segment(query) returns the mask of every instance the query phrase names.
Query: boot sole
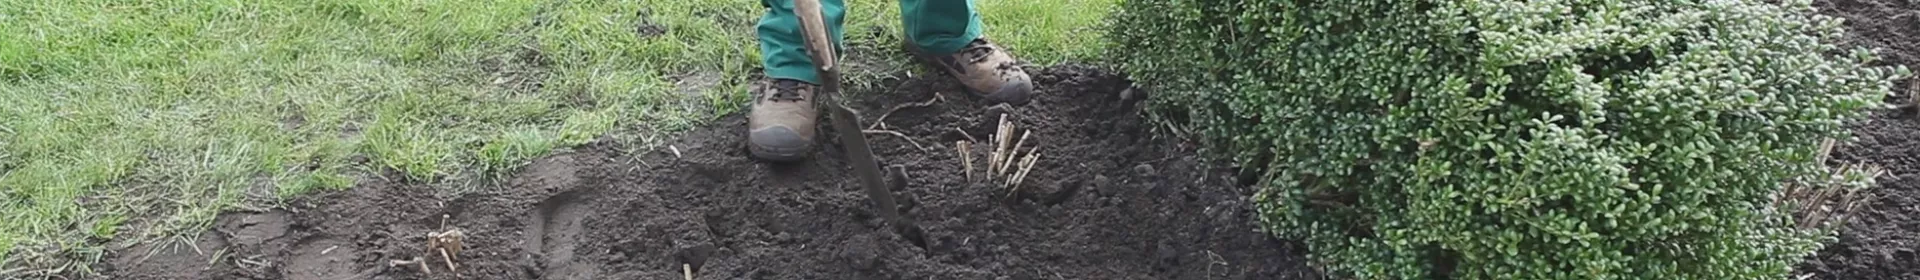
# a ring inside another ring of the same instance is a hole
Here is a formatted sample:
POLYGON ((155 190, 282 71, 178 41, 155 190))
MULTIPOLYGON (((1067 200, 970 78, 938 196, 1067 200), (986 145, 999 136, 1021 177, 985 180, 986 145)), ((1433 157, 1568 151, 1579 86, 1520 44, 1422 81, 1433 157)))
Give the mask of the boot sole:
POLYGON ((766 147, 758 145, 749 145, 749 150, 754 157, 766 161, 787 163, 801 161, 807 158, 810 153, 811 147, 804 146, 795 148, 795 147, 780 148, 778 147, 766 147))
POLYGON ((751 154, 755 157, 763 160, 777 162, 791 162, 803 160, 809 155, 815 144, 813 140, 801 138, 790 130, 783 127, 772 127, 748 132, 748 144, 751 154))

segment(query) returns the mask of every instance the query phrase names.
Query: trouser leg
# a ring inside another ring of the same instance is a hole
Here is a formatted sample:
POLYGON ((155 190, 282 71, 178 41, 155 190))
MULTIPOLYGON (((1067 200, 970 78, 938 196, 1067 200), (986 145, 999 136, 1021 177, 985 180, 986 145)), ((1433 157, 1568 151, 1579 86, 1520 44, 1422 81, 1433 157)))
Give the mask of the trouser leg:
MULTIPOLYGON (((762 52, 763 69, 768 78, 801 80, 816 85, 821 83, 811 58, 806 51, 799 19, 794 11, 792 0, 762 0, 763 5, 769 9, 763 16, 756 29, 762 52)), ((841 49, 844 36, 843 26, 845 15, 845 6, 843 0, 819 0, 829 32, 829 36, 837 52, 841 49)))
POLYGON ((983 31, 983 24, 972 0, 900 0, 901 13, 907 39, 920 48, 932 54, 942 55, 954 53, 966 46, 972 40, 979 37, 983 31))

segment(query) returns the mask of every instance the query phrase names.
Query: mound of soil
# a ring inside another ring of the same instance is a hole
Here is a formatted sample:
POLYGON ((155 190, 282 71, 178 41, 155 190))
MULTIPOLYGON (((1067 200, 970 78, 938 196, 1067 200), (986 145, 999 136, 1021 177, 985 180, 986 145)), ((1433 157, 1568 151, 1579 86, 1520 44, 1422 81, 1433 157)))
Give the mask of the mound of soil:
MULTIPOLYGON (((1830 245, 1798 269, 1813 274, 1815 279, 1920 279, 1920 216, 1920 119, 1913 111, 1884 110, 1874 113, 1870 119, 1856 125, 1854 132, 1859 141, 1835 148, 1834 163, 1867 163, 1885 168, 1889 173, 1879 178, 1880 184, 1870 191, 1869 199, 1840 232, 1837 243, 1830 245)), ((1910 69, 1920 70, 1920 15, 1920 3, 1904 0, 1815 0, 1821 14, 1844 18, 1850 34, 1846 38, 1851 46, 1874 48, 1883 59, 1878 65, 1904 65, 1910 69)), ((1888 98, 1888 103, 1905 104, 1913 93, 1909 80, 1896 84, 1894 96, 1888 98)))
POLYGON ((1318 279, 1296 247, 1257 232, 1247 186, 1235 183, 1231 170, 1205 167, 1188 146, 1153 138, 1137 112, 1139 96, 1121 97, 1129 84, 1125 78, 1070 64, 1033 70, 1041 95, 1025 107, 982 106, 946 77, 911 79, 851 102, 869 125, 896 106, 944 97, 926 107, 905 107, 884 117, 885 129, 901 134, 868 133, 881 164, 902 168, 909 177, 907 187, 895 190, 905 215, 916 220, 926 234, 924 248, 898 236, 874 211, 826 123, 822 122, 822 146, 809 162, 773 165, 749 159, 744 144, 744 116, 734 115, 686 134, 667 148, 642 154, 623 154, 611 144, 596 144, 533 162, 500 188, 443 201, 426 185, 372 181, 348 190, 302 198, 288 210, 227 214, 194 249, 121 251, 101 269, 115 279, 456 279, 437 253, 428 255, 426 236, 447 226, 460 228, 466 236, 457 262, 460 279, 681 279, 688 269, 695 279, 1318 279), (973 137, 975 176, 981 176, 1001 112, 1029 137, 1023 144, 1044 154, 1015 193, 1002 187, 999 180, 968 180, 955 141, 973 137), (430 272, 413 265, 391 267, 389 261, 426 256, 430 272))

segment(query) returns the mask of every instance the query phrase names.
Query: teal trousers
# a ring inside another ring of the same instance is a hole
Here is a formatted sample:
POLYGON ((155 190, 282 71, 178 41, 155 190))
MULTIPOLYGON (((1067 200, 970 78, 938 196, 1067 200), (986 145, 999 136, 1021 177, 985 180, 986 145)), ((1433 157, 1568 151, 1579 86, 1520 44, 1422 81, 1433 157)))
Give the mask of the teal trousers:
MULTIPOLYGON (((982 34, 982 22, 971 0, 899 0, 906 39, 924 50, 937 54, 948 54, 955 53, 982 34)), ((810 56, 806 52, 798 18, 794 12, 792 0, 762 0, 763 5, 768 9, 759 22, 757 28, 765 74, 770 78, 778 78, 798 80, 814 84, 821 84, 810 56)), ((841 49, 844 36, 843 26, 846 7, 843 0, 819 0, 829 28, 829 36, 836 49, 841 49)))

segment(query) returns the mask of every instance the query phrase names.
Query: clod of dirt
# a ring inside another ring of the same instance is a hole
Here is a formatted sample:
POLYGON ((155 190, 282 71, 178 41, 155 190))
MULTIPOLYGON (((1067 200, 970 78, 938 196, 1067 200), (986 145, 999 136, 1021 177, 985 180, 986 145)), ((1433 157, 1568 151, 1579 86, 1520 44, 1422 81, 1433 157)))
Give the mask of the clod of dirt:
POLYGON ((1017 190, 1018 197, 1021 201, 1025 201, 1047 206, 1057 205, 1066 201, 1076 194, 1088 180, 1086 174, 1080 174, 1049 184, 1037 184, 1023 187, 1017 190))
POLYGON ((231 238, 235 242, 251 244, 256 244, 285 235, 289 225, 288 213, 281 211, 271 211, 263 213, 239 216, 237 224, 233 225, 236 229, 230 232, 231 238))
MULTIPOLYGON (((500 186, 449 200, 433 197, 433 186, 370 180, 353 188, 294 200, 282 236, 227 245, 229 259, 207 267, 206 256, 163 256, 145 262, 117 256, 101 270, 117 279, 214 279, 454 279, 452 273, 423 274, 413 269, 390 269, 387 262, 420 254, 420 233, 439 230, 439 215, 449 214, 467 234, 459 265, 465 279, 681 279, 688 267, 703 279, 1319 279, 1301 253, 1257 231, 1249 204, 1234 203, 1253 193, 1252 187, 1229 184, 1232 173, 1213 171, 1186 157, 1157 161, 1194 152, 1175 143, 1154 141, 1134 102, 1117 97, 1128 85, 1122 77, 1072 65, 1031 70, 1039 92, 1029 105, 983 110, 976 98, 955 94, 941 102, 892 114, 886 127, 921 143, 944 143, 958 130, 989 138, 998 119, 986 111, 1018 112, 1019 128, 1048 139, 1025 143, 1046 152, 1047 167, 1033 168, 1023 183, 1032 195, 1020 204, 999 203, 1009 192, 998 184, 968 183, 954 152, 928 152, 903 141, 875 141, 872 148, 883 166, 900 165, 913 183, 895 191, 923 233, 925 246, 918 246, 876 216, 838 145, 824 144, 808 163, 770 164, 752 160, 742 148, 744 116, 730 115, 664 144, 680 149, 679 157, 667 150, 628 155, 616 143, 598 142, 531 163, 500 186), (241 267, 231 256, 246 256, 275 265, 241 267), (1160 179, 1148 178, 1131 168, 1149 161, 1160 179)), ((929 100, 936 92, 964 92, 952 78, 936 76, 903 80, 890 92, 848 95, 865 98, 847 101, 858 110, 876 112, 901 104, 929 100)), ((233 222, 219 227, 228 232, 254 230, 233 222)))
POLYGON ((1151 164, 1142 163, 1133 167, 1133 171, 1137 174, 1144 177, 1153 177, 1157 176, 1156 170, 1154 168, 1151 164))
POLYGON ((710 257, 714 255, 716 248, 713 244, 702 243, 697 245, 683 246, 675 250, 672 254, 672 258, 678 263, 690 265, 695 271, 699 271, 705 264, 710 257))
POLYGON ((1084 185, 1086 181, 1076 180, 1070 180, 1055 184, 1051 191, 1050 195, 1046 196, 1042 202, 1047 205, 1056 205, 1064 202, 1076 195, 1084 185))
POLYGON ((1134 101, 1146 98, 1145 97, 1145 90, 1137 87, 1129 86, 1124 90, 1120 92, 1119 97, 1121 100, 1130 101, 1134 101))
POLYGON ((848 239, 839 248, 838 257, 852 269, 856 271, 867 272, 871 272, 879 269, 880 259, 881 254, 875 240, 869 236, 864 235, 848 239))

